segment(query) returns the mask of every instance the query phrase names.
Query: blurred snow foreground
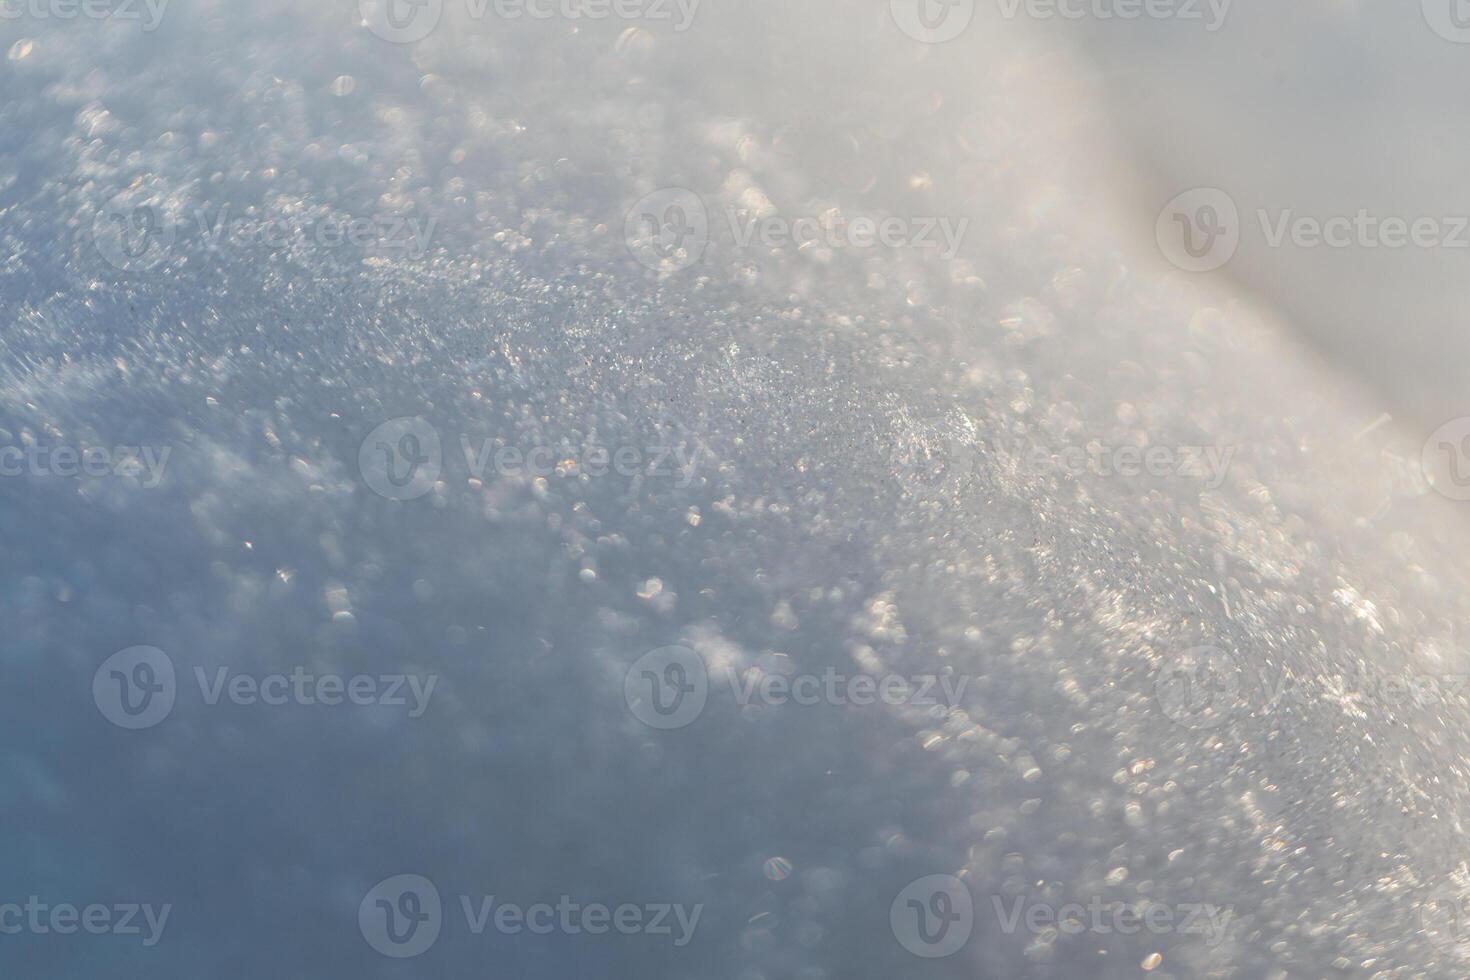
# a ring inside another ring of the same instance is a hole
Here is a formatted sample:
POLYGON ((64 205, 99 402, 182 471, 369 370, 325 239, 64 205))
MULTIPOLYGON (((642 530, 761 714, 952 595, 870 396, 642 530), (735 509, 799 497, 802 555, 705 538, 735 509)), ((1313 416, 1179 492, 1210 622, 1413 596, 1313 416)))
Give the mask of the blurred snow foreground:
POLYGON ((997 22, 938 45, 887 3, 707 2, 633 20, 515 19, 445 1, 432 28, 346 3, 178 3, 154 23, 25 16, 5 21, 0 64, 0 417, 5 691, 1 902, 171 904, 159 941, 26 927, 0 941, 14 975, 759 978, 1463 976, 1467 790, 1466 530, 1419 470, 1422 439, 1292 343, 1267 316, 1124 243, 1104 197, 1088 108, 1056 44, 997 22), (590 928, 558 913, 549 934, 480 913, 507 904, 638 906, 644 929, 590 928))

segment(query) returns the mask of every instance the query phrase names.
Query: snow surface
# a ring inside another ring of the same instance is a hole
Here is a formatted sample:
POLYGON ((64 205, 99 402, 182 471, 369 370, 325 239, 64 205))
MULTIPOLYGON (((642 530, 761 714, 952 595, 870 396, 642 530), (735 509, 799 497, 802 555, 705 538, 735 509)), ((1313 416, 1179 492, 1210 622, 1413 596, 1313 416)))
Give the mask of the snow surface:
POLYGON ((1416 474, 1421 441, 1246 302, 1213 294, 1115 235, 1085 129, 1095 121, 1053 45, 990 29, 927 47, 895 30, 886 3, 705 2, 694 26, 450 21, 418 44, 390 45, 364 28, 352 3, 175 3, 154 33, 115 23, 12 21, 0 26, 0 444, 171 447, 164 479, 0 478, 5 684, 0 900, 174 902, 166 939, 150 949, 118 937, 0 936, 6 975, 32 977, 666 977, 745 980, 965 977, 1465 976, 1470 947, 1426 909, 1465 887, 1470 704, 1457 692, 1418 705, 1382 696, 1387 678, 1468 675, 1463 522, 1416 474), (649 936, 444 935, 421 959, 382 958, 359 935, 357 905, 379 880, 425 874, 445 896, 705 904, 696 939, 682 950, 649 936), (659 732, 629 713, 622 679, 638 657, 672 643, 742 668, 938 673, 971 679, 960 708, 710 705, 688 728, 659 732), (968 217, 970 231, 953 262, 911 249, 740 248, 721 231, 688 269, 648 270, 626 248, 625 217, 640 197, 687 187, 711 205, 784 212, 968 217), (195 667, 436 674, 442 678, 429 712, 214 705, 183 695, 195 667), (1234 907, 1229 936, 1003 933, 991 897, 1085 902, 1091 897, 1234 907), (581 453, 586 446, 683 446, 701 460, 688 486, 666 474, 469 480, 459 436, 581 453), (396 215, 437 221, 428 252, 209 241, 187 217, 223 205, 258 219, 396 215), (169 719, 143 732, 109 725, 88 694, 99 664, 135 644, 164 649, 179 668, 181 695, 169 719), (889 929, 890 904, 909 881, 961 873, 976 900, 974 935, 946 959, 913 957, 889 929), (1225 480, 1038 471, 1024 448, 1236 446, 1225 480), (441 479, 421 498, 397 501, 374 492, 358 465, 363 441, 382 422, 412 415, 431 423, 445 442, 441 479), (1184 650, 1217 647, 1245 664, 1240 696, 1201 725, 1174 721, 1157 691, 1184 650), (153 269, 116 269, 95 235, 99 211, 155 207, 178 235, 153 269))

